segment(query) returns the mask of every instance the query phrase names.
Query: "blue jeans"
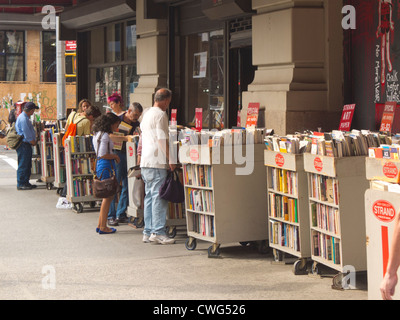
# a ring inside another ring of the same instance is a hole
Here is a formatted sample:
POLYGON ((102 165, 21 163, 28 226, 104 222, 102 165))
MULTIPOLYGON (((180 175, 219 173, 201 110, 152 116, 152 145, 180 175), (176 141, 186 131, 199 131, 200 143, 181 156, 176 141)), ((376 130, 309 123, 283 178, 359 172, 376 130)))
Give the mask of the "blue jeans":
POLYGON ((126 215, 126 211, 128 206, 129 197, 128 199, 128 188, 127 165, 127 157, 126 153, 119 151, 113 152, 118 155, 120 159, 120 163, 116 166, 116 173, 118 182, 122 185, 122 188, 120 196, 117 207, 116 206, 116 202, 118 197, 118 193, 112 200, 108 214, 108 219, 114 218, 113 219, 121 217, 126 215))
POLYGON ((168 201, 161 199, 159 195, 159 190, 167 176, 167 169, 147 168, 142 168, 141 173, 145 186, 144 213, 144 224, 145 224, 143 233, 146 235, 150 235, 153 233, 159 235, 166 235, 165 229, 168 210, 168 201))
POLYGON ((17 178, 17 187, 22 187, 28 185, 30 180, 32 164, 32 148, 31 144, 23 142, 17 150, 18 161, 17 178))

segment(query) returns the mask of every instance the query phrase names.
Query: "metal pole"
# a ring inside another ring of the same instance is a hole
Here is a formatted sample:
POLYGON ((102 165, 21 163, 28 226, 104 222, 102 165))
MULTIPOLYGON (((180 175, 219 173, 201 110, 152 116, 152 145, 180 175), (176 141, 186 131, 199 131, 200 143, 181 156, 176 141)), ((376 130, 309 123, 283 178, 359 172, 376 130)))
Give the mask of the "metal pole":
POLYGON ((57 76, 57 119, 62 120, 66 119, 66 92, 65 94, 66 89, 65 66, 65 42, 60 40, 60 28, 59 15, 56 18, 56 54, 57 76))

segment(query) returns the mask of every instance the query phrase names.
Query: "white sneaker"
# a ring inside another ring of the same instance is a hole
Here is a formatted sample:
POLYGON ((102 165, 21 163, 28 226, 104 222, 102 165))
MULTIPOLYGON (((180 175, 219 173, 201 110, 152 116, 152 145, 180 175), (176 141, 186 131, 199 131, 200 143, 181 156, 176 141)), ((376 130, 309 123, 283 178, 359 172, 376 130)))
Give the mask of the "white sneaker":
POLYGON ((160 235, 152 234, 149 239, 150 242, 152 242, 165 245, 172 244, 176 243, 175 242, 175 239, 167 237, 166 235, 160 235))
POLYGON ((144 233, 142 240, 144 243, 149 243, 150 242, 150 238, 149 240, 150 236, 145 234, 144 233))

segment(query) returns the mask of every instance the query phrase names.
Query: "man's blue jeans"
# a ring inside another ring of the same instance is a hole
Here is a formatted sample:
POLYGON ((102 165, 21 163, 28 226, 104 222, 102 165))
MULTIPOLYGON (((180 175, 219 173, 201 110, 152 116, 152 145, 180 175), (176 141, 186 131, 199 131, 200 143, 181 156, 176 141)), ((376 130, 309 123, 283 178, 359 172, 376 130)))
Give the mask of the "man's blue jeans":
POLYGON ((21 187, 29 185, 30 175, 31 177, 32 159, 32 148, 31 144, 23 142, 17 150, 18 161, 17 178, 17 187, 21 187))
POLYGON ((165 229, 168 210, 168 201, 160 198, 159 193, 160 188, 166 179, 167 175, 167 169, 147 168, 141 168, 141 172, 142 178, 145 184, 144 214, 144 234, 150 236, 151 234, 164 235, 166 234, 165 229))
POLYGON ((119 151, 114 151, 114 153, 118 155, 120 159, 120 163, 116 167, 116 174, 118 182, 122 184, 122 188, 118 204, 116 209, 116 203, 118 195, 115 196, 111 203, 110 208, 108 214, 108 219, 115 219, 126 215, 126 212, 128 205, 129 200, 128 195, 128 188, 127 165, 127 157, 126 153, 119 151))

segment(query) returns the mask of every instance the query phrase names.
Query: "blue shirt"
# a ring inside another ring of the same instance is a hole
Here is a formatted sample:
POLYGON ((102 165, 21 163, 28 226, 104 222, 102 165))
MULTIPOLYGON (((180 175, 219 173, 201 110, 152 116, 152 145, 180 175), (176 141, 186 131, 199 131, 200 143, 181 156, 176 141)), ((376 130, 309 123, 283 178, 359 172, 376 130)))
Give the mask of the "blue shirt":
POLYGON ((15 126, 17 133, 24 136, 23 142, 29 143, 32 141, 36 141, 36 133, 32 124, 28 116, 25 112, 22 112, 18 117, 15 126))

